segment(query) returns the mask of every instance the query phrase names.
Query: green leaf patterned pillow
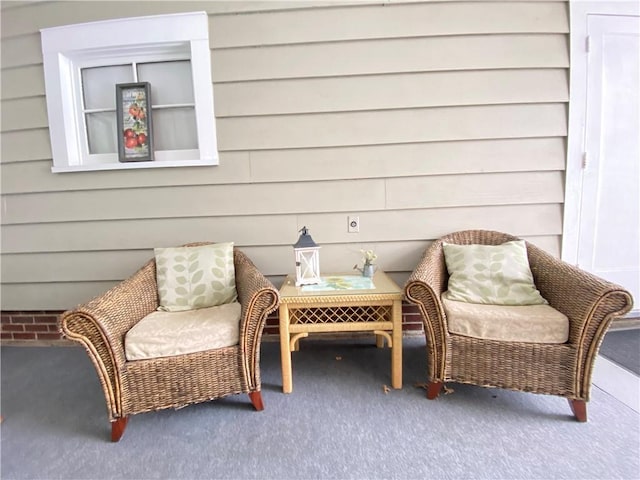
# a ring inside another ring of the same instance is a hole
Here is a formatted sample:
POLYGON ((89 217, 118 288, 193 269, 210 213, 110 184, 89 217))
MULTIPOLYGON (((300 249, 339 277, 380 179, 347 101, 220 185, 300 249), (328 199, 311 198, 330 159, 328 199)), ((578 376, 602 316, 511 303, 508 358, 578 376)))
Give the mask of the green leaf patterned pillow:
POLYGON ((443 247, 449 278, 447 299, 471 303, 501 305, 535 305, 548 303, 535 287, 527 256, 526 245, 523 240, 506 242, 500 245, 459 245, 444 243, 443 247))
POLYGON ((159 310, 168 311, 183 311, 221 305, 235 301, 237 297, 235 282, 235 272, 233 260, 233 242, 200 246, 168 248, 154 248, 156 263, 156 272, 159 301, 159 310))

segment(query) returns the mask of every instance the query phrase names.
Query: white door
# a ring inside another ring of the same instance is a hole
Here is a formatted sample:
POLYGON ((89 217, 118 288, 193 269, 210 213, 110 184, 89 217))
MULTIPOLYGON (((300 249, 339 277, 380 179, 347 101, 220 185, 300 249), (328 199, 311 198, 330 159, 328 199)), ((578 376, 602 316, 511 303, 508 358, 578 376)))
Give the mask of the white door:
POLYGON ((636 311, 640 302, 640 83, 640 53, 639 16, 589 15, 587 22, 588 48, 587 61, 586 112, 584 134, 584 158, 578 239, 577 262, 581 268, 626 287, 634 297, 636 311))

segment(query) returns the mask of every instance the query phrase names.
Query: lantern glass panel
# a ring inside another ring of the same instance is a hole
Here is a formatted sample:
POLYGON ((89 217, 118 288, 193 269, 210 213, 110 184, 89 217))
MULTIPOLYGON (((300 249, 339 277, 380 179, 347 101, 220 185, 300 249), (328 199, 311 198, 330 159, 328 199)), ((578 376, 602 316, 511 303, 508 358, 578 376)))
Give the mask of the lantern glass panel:
POLYGON ((296 249, 296 285, 315 284, 320 282, 319 265, 319 256, 317 247, 312 249, 296 249))

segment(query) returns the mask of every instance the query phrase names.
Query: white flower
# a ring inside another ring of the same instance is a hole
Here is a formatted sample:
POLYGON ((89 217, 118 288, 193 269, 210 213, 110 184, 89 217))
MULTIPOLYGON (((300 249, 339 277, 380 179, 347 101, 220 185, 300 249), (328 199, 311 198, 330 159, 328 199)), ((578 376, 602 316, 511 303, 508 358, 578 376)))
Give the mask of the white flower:
POLYGON ((375 254, 373 250, 360 250, 363 255, 364 266, 365 265, 371 265, 377 259, 377 255, 375 254))

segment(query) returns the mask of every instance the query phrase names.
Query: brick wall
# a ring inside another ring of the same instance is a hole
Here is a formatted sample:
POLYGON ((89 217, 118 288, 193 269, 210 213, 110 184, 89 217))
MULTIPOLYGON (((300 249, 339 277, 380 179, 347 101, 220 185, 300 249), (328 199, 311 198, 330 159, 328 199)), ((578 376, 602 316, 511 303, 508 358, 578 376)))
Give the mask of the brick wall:
POLYGON ((3 311, 1 314, 1 339, 3 344, 15 342, 48 342, 46 343, 61 341, 61 337, 58 331, 57 320, 62 311, 3 311))
MULTIPOLYGON (((59 334, 57 321, 62 311, 5 311, 1 313, 1 335, 2 344, 18 343, 22 344, 31 342, 35 345, 43 343, 50 344, 69 342, 59 334)), ((423 329, 422 321, 416 306, 403 302, 403 329, 406 334, 419 334, 423 329)), ((277 336, 279 332, 277 310, 267 318, 264 335, 269 336, 277 336)))

